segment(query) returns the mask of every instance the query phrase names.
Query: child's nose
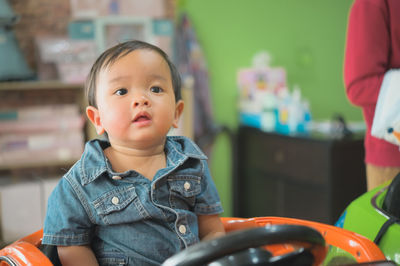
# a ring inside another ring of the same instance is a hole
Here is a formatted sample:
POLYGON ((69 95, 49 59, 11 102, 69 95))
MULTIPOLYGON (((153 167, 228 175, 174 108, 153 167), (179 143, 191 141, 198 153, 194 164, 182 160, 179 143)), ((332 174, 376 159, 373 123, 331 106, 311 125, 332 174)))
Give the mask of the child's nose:
POLYGON ((138 97, 135 97, 133 104, 134 107, 145 106, 149 106, 150 104, 149 100, 148 99, 148 98, 143 95, 142 95, 138 97))

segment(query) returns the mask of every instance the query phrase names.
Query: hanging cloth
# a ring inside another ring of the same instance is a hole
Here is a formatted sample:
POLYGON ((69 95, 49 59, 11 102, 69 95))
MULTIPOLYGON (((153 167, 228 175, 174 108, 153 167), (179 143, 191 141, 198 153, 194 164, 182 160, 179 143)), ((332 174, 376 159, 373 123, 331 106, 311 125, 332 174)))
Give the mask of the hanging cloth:
POLYGON ((0 0, 0 27, 11 26, 14 24, 15 24, 18 19, 18 17, 13 11, 9 5, 7 0, 0 0))
POLYGON ((7 81, 22 80, 31 79, 35 76, 33 72, 28 65, 18 44, 17 40, 13 31, 13 26, 18 20, 18 16, 14 13, 9 5, 7 0, 0 0, 0 62, 1 60, 0 69, 0 81, 7 81))
POLYGON ((194 140, 203 150, 208 156, 211 150, 211 146, 214 141, 216 136, 220 131, 219 127, 215 124, 211 102, 208 71, 205 59, 200 45, 197 40, 195 32, 187 15, 188 14, 182 14, 177 25, 176 34, 176 57, 178 70, 182 77, 182 84, 189 80, 193 81, 193 88, 194 104, 193 108, 194 112, 194 119, 193 123, 194 127, 194 140))

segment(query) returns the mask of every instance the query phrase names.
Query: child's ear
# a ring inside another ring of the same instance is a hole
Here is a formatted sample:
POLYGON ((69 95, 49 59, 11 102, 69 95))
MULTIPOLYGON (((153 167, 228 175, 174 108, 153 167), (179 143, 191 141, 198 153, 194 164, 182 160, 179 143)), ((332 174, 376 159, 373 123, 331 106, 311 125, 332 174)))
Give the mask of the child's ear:
POLYGON ((87 116, 94 126, 98 135, 100 135, 104 133, 105 131, 103 127, 102 126, 100 117, 98 109, 92 106, 87 106, 86 110, 86 114, 87 116))
POLYGON ((179 120, 180 117, 182 113, 184 108, 184 104, 183 100, 179 100, 176 104, 174 118, 174 120, 172 125, 174 128, 178 128, 179 120))

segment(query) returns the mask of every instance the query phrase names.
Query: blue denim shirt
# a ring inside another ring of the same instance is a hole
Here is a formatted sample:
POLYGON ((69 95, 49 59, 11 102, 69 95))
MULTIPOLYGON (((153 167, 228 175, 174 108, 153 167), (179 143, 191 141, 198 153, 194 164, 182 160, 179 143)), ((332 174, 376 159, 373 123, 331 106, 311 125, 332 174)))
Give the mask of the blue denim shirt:
POLYGON ((75 245, 91 245, 100 265, 159 265, 166 259, 182 249, 199 241, 197 215, 217 214, 223 212, 215 185, 210 175, 205 156, 193 142, 184 137, 167 137, 165 146, 166 168, 160 169, 151 181, 133 170, 120 173, 114 172, 103 151, 110 145, 107 141, 95 140, 89 141, 81 158, 60 181, 48 200, 48 207, 44 227, 43 244, 66 246, 75 245))

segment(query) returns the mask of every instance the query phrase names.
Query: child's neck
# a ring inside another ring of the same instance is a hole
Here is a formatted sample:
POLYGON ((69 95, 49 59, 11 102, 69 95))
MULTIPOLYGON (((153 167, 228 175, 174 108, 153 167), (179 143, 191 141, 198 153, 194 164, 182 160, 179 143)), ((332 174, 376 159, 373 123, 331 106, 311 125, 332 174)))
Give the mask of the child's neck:
POLYGON ((150 180, 152 180, 157 171, 162 168, 166 168, 166 160, 164 150, 164 145, 160 145, 146 149, 136 149, 118 146, 111 146, 104 150, 106 156, 111 163, 113 171, 118 172, 124 172, 130 170, 134 170, 136 171, 150 180))

